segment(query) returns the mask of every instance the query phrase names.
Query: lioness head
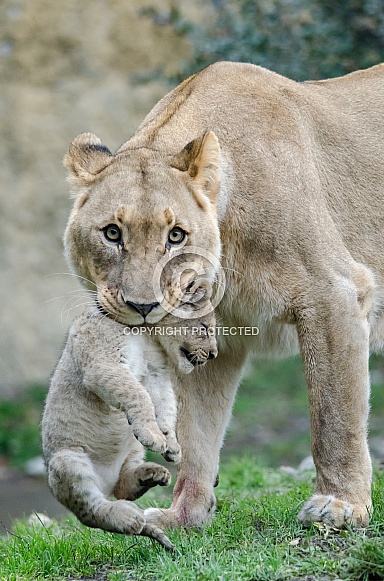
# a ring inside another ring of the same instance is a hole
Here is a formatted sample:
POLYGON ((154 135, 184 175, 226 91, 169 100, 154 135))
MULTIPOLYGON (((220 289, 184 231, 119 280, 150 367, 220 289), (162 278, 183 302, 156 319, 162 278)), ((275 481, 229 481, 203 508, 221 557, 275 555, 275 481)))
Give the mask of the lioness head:
POLYGON ((128 145, 112 154, 95 135, 87 133, 78 135, 71 144, 64 160, 75 201, 64 236, 66 255, 72 268, 91 290, 96 290, 98 304, 119 322, 126 324, 154 323, 162 319, 171 303, 176 305, 180 293, 196 282, 196 278, 204 276, 212 281, 215 274, 215 267, 196 251, 196 247, 207 251, 218 260, 220 255, 220 241, 216 210, 216 202, 219 189, 220 148, 216 137, 211 131, 187 145, 178 155, 169 155, 146 148, 129 149, 128 145))

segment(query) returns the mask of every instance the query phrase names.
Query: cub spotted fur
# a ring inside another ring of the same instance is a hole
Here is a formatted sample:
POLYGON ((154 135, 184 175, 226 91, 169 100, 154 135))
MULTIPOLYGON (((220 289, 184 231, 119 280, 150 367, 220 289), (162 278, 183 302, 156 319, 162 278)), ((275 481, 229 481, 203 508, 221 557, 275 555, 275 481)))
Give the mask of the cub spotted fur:
MULTIPOLYGON (((152 522, 162 526, 199 527, 215 510, 214 484, 218 468, 220 450, 239 381, 249 354, 281 356, 301 352, 307 380, 311 429, 311 446, 317 473, 315 492, 303 506, 299 516, 303 522, 320 521, 333 526, 366 525, 371 508, 371 464, 367 441, 369 386, 368 349, 382 349, 384 342, 384 64, 328 81, 298 83, 251 64, 216 63, 177 86, 152 109, 134 135, 113 154, 92 134, 81 134, 71 143, 65 160, 75 201, 65 234, 66 254, 74 271, 98 285, 100 303, 121 322, 136 324, 157 322, 166 314, 152 287, 159 263, 178 249, 198 248, 220 260, 226 274, 225 295, 215 311, 224 324, 233 328, 255 325, 261 330, 256 338, 237 333, 221 338, 218 358, 196 375, 178 377, 178 438, 183 454, 171 508, 148 513, 152 522), (120 233, 118 244, 104 239, 103 229, 112 223, 120 233), (138 313, 133 304, 152 305, 150 313, 138 313), (174 237, 175 229, 184 235, 174 237)), ((166 282, 172 288, 171 274, 166 282)))
POLYGON ((65 347, 52 378, 42 421, 42 439, 50 489, 55 497, 76 515, 83 524, 113 532, 151 536, 168 548, 173 547, 162 531, 155 526, 145 523, 144 513, 130 501, 137 499, 151 487, 169 485, 171 477, 167 469, 152 462, 144 462, 144 447, 163 454, 168 461, 179 462, 181 456, 175 433, 176 417, 176 402, 172 386, 176 369, 185 374, 216 355, 213 312, 198 320, 183 320, 183 334, 179 333, 181 320, 168 315, 162 323, 168 332, 165 343, 161 333, 154 338, 147 332, 139 335, 125 334, 128 330, 95 307, 73 321, 65 347), (113 494, 118 500, 110 500, 113 494))

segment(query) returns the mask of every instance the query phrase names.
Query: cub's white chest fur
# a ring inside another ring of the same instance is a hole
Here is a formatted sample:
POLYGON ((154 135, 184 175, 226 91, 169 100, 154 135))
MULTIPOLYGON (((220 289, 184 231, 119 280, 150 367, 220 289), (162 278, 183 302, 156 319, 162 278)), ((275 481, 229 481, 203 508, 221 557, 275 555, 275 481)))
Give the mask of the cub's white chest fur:
POLYGON ((149 375, 163 375, 169 378, 169 364, 160 346, 148 335, 134 335, 130 334, 124 336, 123 343, 120 352, 122 365, 139 381, 145 383, 149 375))

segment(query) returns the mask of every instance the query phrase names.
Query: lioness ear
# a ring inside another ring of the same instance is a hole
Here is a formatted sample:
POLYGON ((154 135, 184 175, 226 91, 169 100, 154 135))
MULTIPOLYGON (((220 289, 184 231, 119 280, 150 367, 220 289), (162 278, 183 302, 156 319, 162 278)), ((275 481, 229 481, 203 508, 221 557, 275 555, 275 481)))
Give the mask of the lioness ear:
POLYGON ((211 130, 202 136, 187 144, 183 150, 172 159, 172 166, 183 171, 187 171, 192 178, 198 190, 207 195, 211 202, 215 205, 220 184, 219 176, 220 156, 220 148, 217 136, 211 130))
POLYGON ((101 143, 100 139, 95 135, 91 133, 81 133, 71 143, 63 161, 64 166, 70 171, 69 180, 77 185, 86 185, 92 182, 95 178, 110 162, 113 156, 109 149, 101 143))

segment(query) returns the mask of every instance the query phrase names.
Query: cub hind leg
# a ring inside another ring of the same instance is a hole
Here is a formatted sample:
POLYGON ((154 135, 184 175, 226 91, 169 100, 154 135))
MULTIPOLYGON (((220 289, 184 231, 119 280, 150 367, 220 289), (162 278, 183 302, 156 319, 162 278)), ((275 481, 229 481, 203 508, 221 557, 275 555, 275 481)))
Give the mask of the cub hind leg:
POLYGON ((48 471, 48 482, 53 495, 65 506, 74 513, 81 522, 89 527, 98 528, 111 532, 126 534, 140 534, 145 524, 144 512, 131 502, 124 500, 112 501, 106 498, 101 489, 101 482, 88 455, 81 449, 64 449, 55 453, 50 459, 47 465, 48 471))
MULTIPOLYGON (((151 488, 155 486, 168 486, 171 481, 171 476, 169 472, 165 467, 152 462, 144 462, 138 465, 130 456, 125 461, 121 469, 118 481, 113 491, 116 498, 130 500, 134 500, 140 497, 144 494, 151 488)), ((157 540, 162 546, 171 551, 175 548, 162 530, 154 524, 146 522, 140 534, 157 540)), ((124 502, 123 500, 119 500, 115 502, 124 502)))
POLYGON ((151 488, 155 486, 168 486, 171 481, 171 476, 167 468, 152 462, 144 462, 137 466, 133 465, 128 457, 122 467, 120 472, 119 479, 113 491, 113 493, 117 499, 135 500, 139 498, 151 488))

